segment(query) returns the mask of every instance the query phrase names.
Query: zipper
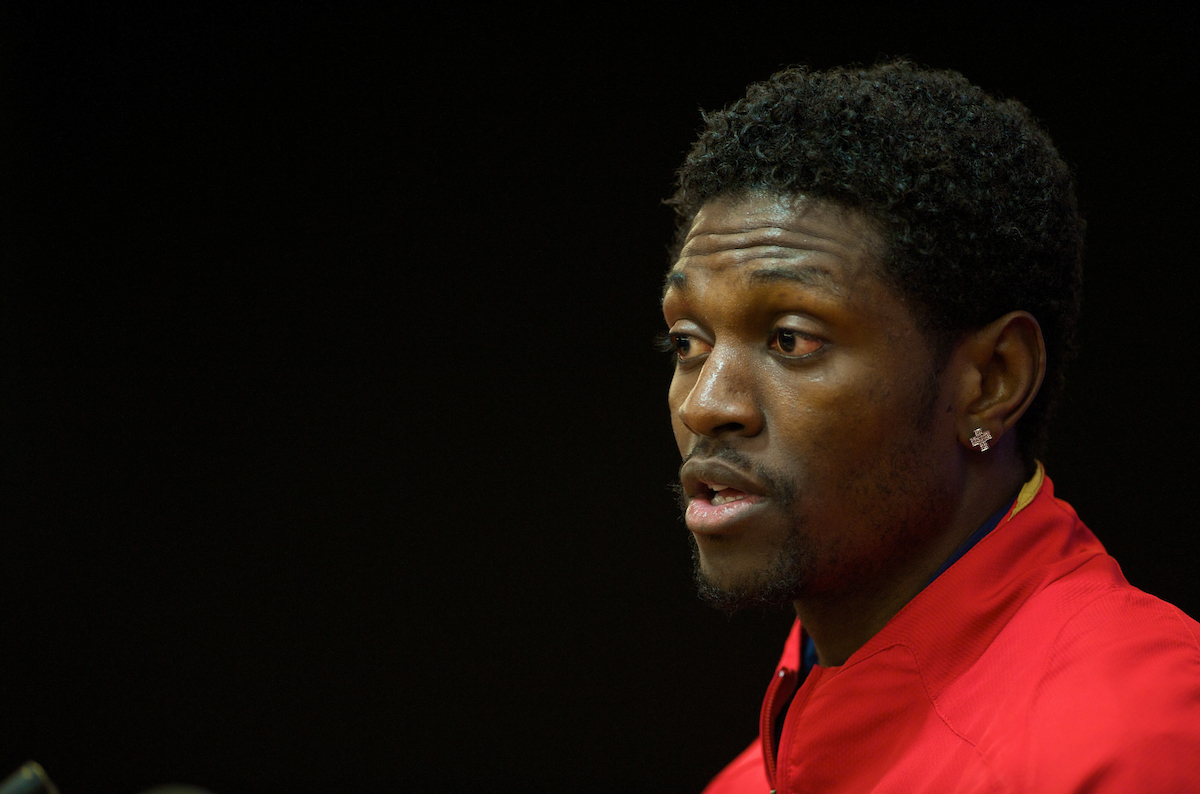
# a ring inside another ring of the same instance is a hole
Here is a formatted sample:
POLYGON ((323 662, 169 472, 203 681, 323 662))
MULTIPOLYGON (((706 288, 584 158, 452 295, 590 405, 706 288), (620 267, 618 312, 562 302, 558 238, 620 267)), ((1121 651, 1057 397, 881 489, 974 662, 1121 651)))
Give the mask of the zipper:
POLYGON ((769 779, 773 792, 776 780, 777 752, 774 727, 780 712, 790 701, 796 687, 797 672, 786 668, 780 668, 774 676, 768 689, 760 716, 760 732, 769 779))

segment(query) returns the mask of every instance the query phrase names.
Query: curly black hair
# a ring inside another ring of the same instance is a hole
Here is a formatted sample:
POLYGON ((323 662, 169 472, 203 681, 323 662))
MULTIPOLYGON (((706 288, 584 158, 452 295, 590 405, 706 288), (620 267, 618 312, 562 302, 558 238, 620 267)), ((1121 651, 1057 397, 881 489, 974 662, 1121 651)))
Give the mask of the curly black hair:
POLYGON ((968 330, 979 328, 1012 310, 1028 310, 1040 323, 1047 348, 1047 374, 1041 390, 1019 423, 1018 444, 1027 469, 1043 450, 1051 407, 1061 389, 1079 309, 1084 223, 1078 208, 1069 168, 1026 107, 1013 100, 998 101, 954 71, 923 69, 903 59, 865 68, 838 68, 820 72, 793 66, 749 87, 746 96, 724 110, 704 114, 705 127, 679 170, 676 192, 667 201, 679 214, 675 254, 701 206, 714 198, 760 191, 825 200, 864 212, 880 228, 886 248, 880 277, 914 304, 941 371, 955 342, 968 330))

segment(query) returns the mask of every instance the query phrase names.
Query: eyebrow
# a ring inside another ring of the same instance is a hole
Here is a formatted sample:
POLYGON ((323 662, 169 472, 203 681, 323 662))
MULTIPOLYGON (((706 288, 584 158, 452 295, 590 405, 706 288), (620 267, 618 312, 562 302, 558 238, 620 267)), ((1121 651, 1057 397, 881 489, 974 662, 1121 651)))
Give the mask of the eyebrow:
POLYGON ((667 293, 672 289, 682 291, 686 291, 687 287, 687 278, 685 273, 679 271, 671 270, 665 276, 662 294, 662 298, 665 298, 667 293))
MULTIPOLYGON (((806 286, 813 287, 835 294, 841 294, 841 286, 832 272, 825 267, 809 264, 796 264, 798 265, 767 267, 759 268, 750 273, 748 279, 752 285, 757 285, 784 282, 799 283, 806 286)), ((663 298, 672 289, 686 292, 689 283, 685 272, 672 270, 668 272, 664 280, 663 298)))

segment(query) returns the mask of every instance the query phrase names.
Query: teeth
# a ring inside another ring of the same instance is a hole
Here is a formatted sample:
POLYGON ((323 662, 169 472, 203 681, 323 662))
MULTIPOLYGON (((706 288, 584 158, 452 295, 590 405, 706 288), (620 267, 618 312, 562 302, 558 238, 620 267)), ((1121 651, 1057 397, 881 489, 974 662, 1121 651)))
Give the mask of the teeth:
POLYGON ((710 484, 709 487, 713 492, 719 492, 728 488, 728 486, 721 484, 710 484))
POLYGON ((740 494, 726 497, 718 494, 713 497, 710 503, 714 506, 722 505, 729 502, 741 500, 745 498, 746 494, 740 494))

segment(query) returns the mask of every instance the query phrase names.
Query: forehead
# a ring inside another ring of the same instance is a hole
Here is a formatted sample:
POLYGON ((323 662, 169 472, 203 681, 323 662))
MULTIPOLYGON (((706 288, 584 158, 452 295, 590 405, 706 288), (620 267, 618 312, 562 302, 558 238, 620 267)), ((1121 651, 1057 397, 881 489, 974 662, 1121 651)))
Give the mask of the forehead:
POLYGON ((801 197, 754 194, 741 197, 723 197, 705 204, 697 214, 682 247, 679 258, 667 274, 664 298, 675 292, 688 292, 696 279, 735 272, 748 282, 795 281, 836 295, 867 278, 877 282, 883 247, 881 236, 864 214, 826 202, 801 197))

